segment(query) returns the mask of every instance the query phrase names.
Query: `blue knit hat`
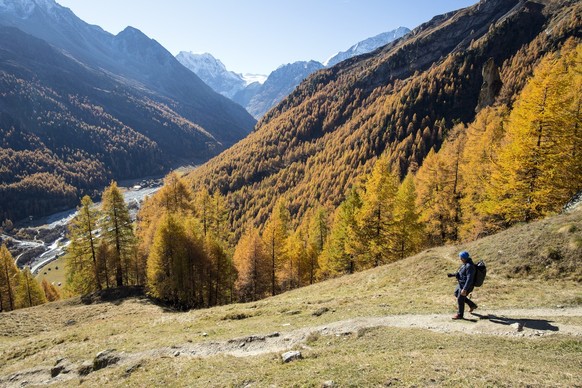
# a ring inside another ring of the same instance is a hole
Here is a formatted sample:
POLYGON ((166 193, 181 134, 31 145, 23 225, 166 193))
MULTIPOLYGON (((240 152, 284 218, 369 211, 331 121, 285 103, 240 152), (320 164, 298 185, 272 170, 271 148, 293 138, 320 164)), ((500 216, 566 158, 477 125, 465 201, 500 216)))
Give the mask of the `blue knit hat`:
POLYGON ((459 253, 459 258, 465 260, 469 259, 470 256, 468 252, 467 251, 463 251, 459 253))

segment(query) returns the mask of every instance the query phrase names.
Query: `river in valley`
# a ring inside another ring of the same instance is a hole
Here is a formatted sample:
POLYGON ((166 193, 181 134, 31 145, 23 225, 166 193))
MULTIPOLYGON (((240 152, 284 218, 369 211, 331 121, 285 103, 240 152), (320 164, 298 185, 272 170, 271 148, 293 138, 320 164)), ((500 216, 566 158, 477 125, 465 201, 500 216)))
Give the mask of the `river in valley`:
MULTIPOLYGON (((18 223, 12 231, 0 233, 0 244, 5 243, 15 259, 19 268, 26 266, 30 267, 32 272, 35 273, 46 264, 63 255, 69 243, 66 236, 66 224, 77 214, 77 209, 71 209, 41 218, 18 223)), ((125 201, 133 218, 145 198, 159 190, 162 184, 162 179, 148 179, 123 187, 121 185, 129 183, 119 182, 124 195, 125 201)))

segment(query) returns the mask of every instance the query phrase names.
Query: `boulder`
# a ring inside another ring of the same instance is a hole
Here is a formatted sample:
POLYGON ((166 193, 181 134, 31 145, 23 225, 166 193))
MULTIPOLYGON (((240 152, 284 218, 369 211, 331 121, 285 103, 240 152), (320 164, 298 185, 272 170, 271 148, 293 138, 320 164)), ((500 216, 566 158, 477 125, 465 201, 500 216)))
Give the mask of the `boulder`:
POLYGON ((287 363, 292 361, 299 360, 303 358, 301 352, 297 351, 290 351, 288 352, 287 352, 282 355, 282 359, 284 363, 287 363))
POLYGON ((93 370, 93 364, 89 361, 84 361, 79 367, 77 371, 80 376, 86 376, 90 374, 93 370))
POLYGON ((67 360, 63 358, 61 358, 56 361, 55 365, 51 369, 51 376, 52 378, 56 377, 61 374, 65 374, 70 372, 71 370, 71 363, 67 360))
POLYGON ((119 354, 114 350, 106 350, 97 354, 93 362, 93 371, 96 371, 118 363, 121 359, 119 354))

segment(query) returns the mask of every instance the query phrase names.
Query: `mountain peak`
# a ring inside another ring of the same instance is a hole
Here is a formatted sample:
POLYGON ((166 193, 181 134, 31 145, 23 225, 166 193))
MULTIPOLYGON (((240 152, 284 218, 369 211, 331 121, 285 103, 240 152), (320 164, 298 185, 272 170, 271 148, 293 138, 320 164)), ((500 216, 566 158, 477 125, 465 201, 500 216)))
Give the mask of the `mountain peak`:
POLYGON ((246 83, 242 76, 226 69, 224 64, 209 53, 195 54, 197 53, 181 51, 175 58, 184 66, 199 76, 205 83, 224 96, 231 98, 239 91, 245 87, 246 83))
POLYGON ((129 54, 134 60, 137 59, 139 61, 145 60, 149 63, 156 63, 166 65, 174 59, 172 55, 160 44, 156 40, 149 37, 138 29, 130 26, 129 26, 115 36, 114 41, 117 48, 124 52, 129 54))
POLYGON ((365 54, 373 51, 393 41, 402 37, 410 32, 411 30, 405 27, 399 27, 397 29, 379 34, 375 36, 364 40, 357 43, 348 49, 333 56, 327 60, 324 64, 326 67, 330 67, 342 61, 355 56, 365 54))
POLYGON ((139 40, 151 42, 153 39, 150 38, 141 31, 139 29, 129 26, 127 26, 127 27, 116 35, 116 38, 128 39, 135 40, 139 40))
POLYGON ((219 72, 227 72, 225 65, 218 59, 213 56, 209 53, 195 53, 191 52, 181 51, 176 57, 182 64, 194 72, 194 73, 198 73, 198 71, 213 69, 219 72))
POLYGON ((22 19, 26 19, 30 17, 38 8, 42 9, 46 11, 52 11, 59 7, 61 7, 53 0, 0 0, 0 13, 8 13, 13 15, 22 19))

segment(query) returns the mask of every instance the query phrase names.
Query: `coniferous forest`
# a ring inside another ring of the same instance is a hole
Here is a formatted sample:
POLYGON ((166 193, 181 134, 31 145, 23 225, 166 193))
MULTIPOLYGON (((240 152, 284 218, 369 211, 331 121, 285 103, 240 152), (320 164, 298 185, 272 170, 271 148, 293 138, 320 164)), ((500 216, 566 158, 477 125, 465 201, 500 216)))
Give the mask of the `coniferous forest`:
MULTIPOLYGON (((95 36, 96 31, 89 26, 77 32, 86 42, 82 48, 59 48, 58 43, 44 41, 15 28, 0 25, 0 91, 0 222, 7 220, 16 222, 25 218, 43 216, 74 207, 84 195, 88 195, 95 199, 111 179, 128 179, 162 174, 183 163, 200 163, 242 138, 252 129, 255 121, 244 109, 212 91, 159 44, 148 40, 129 43, 133 48, 130 52, 120 51, 120 41, 131 38, 128 33, 117 36, 95 36), (85 57, 85 50, 92 51, 90 42, 95 39, 103 40, 97 51, 106 57, 107 65, 85 57), (156 52, 166 66, 147 58, 134 59, 141 51, 156 52), (134 66, 148 67, 149 74, 134 66), (127 74, 119 73, 119 62, 127 74)), ((32 33, 42 31, 42 27, 32 23, 32 33)), ((61 10, 63 19, 70 17, 66 10, 61 10)), ((78 25, 84 24, 77 18, 78 25)), ((67 27, 59 24, 58 29, 67 27)))
MULTIPOLYGON (((436 18, 414 30, 410 35, 379 50, 315 73, 262 119, 248 137, 184 177, 174 173, 167 176, 163 188, 143 204, 133 224, 115 182, 104 191, 102 206, 96 207, 89 196, 82 198, 77 217, 69 224, 68 293, 80 294, 128 285, 144 286, 152 297, 184 309, 255 300, 331 278, 394 262, 430 247, 472 240, 495 233, 516 224, 536 220, 556 213, 582 189, 582 141, 580 108, 582 92, 582 5, 575 1, 555 1, 545 3, 483 2, 446 18, 436 18)), ((5 310, 49 301, 55 292, 35 283, 35 289, 46 291, 36 299, 25 272, 14 281, 1 282, 0 299, 5 310)), ((14 280, 6 249, 2 249, 2 277, 14 280)), ((570 268, 568 272, 582 277, 582 268, 570 268)))
MULTIPOLYGON (((468 240, 494 233, 516 223, 532 221, 557 212, 580 188, 582 172, 580 121, 580 88, 582 84, 582 46, 570 38, 555 52, 549 53, 542 58, 510 108, 506 106, 485 107, 468 124, 458 123, 448 130, 438 151, 432 148, 420 166, 409 170, 403 178, 399 168, 386 153, 377 158, 370 173, 362 176, 348 189, 337 207, 324 206, 320 203, 307 207, 301 215, 292 212, 291 202, 285 195, 273 196, 274 205, 262 224, 247 223, 239 230, 230 228, 232 212, 224 195, 204 189, 193 191, 185 178, 170 173, 161 190, 144 204, 139 213, 136 229, 120 227, 131 224, 123 211, 112 211, 114 186, 107 189, 101 215, 95 213, 88 197, 83 200, 80 214, 71 225, 70 287, 80 293, 123 285, 145 285, 153 297, 182 308, 203 307, 239 301, 251 301, 330 278, 382 265, 410 256, 428 247, 468 240), (97 230, 108 231, 97 238, 97 230)), ((570 268, 568 272, 580 273, 580 268, 570 268)))

